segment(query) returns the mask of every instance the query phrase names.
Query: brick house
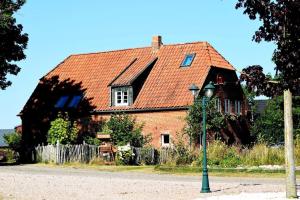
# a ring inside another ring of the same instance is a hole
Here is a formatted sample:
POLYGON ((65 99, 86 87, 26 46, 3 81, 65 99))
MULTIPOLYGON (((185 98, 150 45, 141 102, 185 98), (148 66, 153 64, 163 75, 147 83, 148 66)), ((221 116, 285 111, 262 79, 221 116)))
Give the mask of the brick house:
MULTIPOLYGON (((54 119, 57 109, 64 108, 81 119, 89 117, 88 121, 83 120, 80 122, 90 128, 90 121, 100 121, 109 118, 111 113, 122 111, 134 115, 138 121, 145 123, 143 134, 151 133, 153 138, 152 144, 157 147, 168 145, 176 139, 176 133, 181 131, 184 127, 188 107, 193 103, 194 99, 188 88, 194 82, 201 90, 210 80, 216 84, 216 95, 218 99, 218 107, 222 112, 235 113, 241 116, 245 116, 247 109, 243 93, 233 66, 207 42, 198 42, 164 45, 160 36, 154 36, 150 47, 128 49, 94 53, 72 55, 68 57, 42 78, 20 114, 22 120, 24 141, 32 145, 46 141, 46 136, 50 121, 54 119)), ((229 143, 244 143, 246 139, 244 125, 239 124, 229 128, 226 136, 229 143)))

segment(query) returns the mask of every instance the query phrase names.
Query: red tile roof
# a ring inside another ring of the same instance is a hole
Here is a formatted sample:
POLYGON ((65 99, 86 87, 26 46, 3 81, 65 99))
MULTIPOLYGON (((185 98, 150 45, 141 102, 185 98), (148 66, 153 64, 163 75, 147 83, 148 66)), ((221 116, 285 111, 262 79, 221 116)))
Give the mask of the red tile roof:
POLYGON ((158 51, 153 52, 151 47, 129 49, 103 52, 86 54, 71 55, 45 76, 48 78, 58 75, 61 81, 69 78, 78 82, 82 82, 82 86, 87 89, 85 94, 87 98, 92 98, 92 104, 100 111, 107 111, 115 109, 148 109, 178 107, 184 107, 192 103, 193 97, 188 89, 193 82, 201 88, 211 67, 213 66, 230 70, 234 70, 233 66, 227 61, 207 42, 190 43, 169 45, 163 45, 158 51), (123 85, 130 84, 156 57, 157 59, 139 94, 133 104, 127 107, 110 107, 110 89, 109 84, 116 85, 123 85), (196 53, 196 55, 190 67, 181 68, 180 66, 186 54, 196 53))

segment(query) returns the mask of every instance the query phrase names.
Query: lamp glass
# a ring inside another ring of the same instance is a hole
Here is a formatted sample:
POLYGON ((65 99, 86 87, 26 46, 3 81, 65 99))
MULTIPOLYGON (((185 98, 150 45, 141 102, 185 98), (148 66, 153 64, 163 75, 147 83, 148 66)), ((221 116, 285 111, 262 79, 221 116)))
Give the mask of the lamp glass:
POLYGON ((215 92, 211 89, 207 89, 205 92, 205 96, 209 98, 211 98, 213 96, 213 92, 215 92))

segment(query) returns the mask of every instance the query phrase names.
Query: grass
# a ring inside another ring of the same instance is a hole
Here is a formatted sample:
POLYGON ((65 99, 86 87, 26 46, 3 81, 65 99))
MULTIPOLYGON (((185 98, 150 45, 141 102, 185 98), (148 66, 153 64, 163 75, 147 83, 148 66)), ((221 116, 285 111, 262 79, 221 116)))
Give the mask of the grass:
MULTIPOLYGON (((86 164, 76 163, 68 163, 63 165, 49 164, 45 164, 39 163, 35 166, 62 168, 85 169, 89 169, 101 171, 114 172, 139 172, 144 173, 165 174, 180 175, 201 176, 202 169, 198 167, 188 166, 167 166, 163 165, 153 166, 127 166, 105 165, 86 164)), ((268 170, 257 168, 245 168, 241 169, 237 168, 209 168, 209 175, 219 177, 249 177, 280 178, 285 177, 285 170, 268 170)), ((297 178, 300 178, 300 171, 296 171, 297 178)))
MULTIPOLYGON (((269 170, 258 168, 245 168, 241 169, 237 168, 209 168, 209 174, 210 176, 231 177, 278 177, 284 177, 285 175, 285 170, 269 170)), ((171 174, 198 174, 202 172, 202 169, 198 167, 186 166, 157 166, 156 165, 155 170, 168 173, 171 174)), ((300 178, 300 171, 296 171, 296 175, 300 178)))

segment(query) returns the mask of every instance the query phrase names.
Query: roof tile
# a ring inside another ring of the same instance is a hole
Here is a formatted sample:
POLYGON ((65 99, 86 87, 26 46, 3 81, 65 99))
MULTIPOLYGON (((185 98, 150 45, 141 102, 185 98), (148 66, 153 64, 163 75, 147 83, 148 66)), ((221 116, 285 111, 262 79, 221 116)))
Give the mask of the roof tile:
POLYGON ((211 66, 232 70, 234 70, 233 66, 220 55, 211 45, 206 42, 197 42, 192 43, 169 45, 164 45, 154 54, 151 47, 140 48, 85 54, 71 55, 45 76, 48 78, 58 75, 61 81, 69 78, 77 82, 81 82, 86 91, 85 96, 92 99, 92 104, 99 110, 126 109, 162 108, 169 107, 181 107, 189 105, 193 101, 193 97, 188 89, 191 84, 194 83, 202 87, 211 66), (123 85, 130 84, 147 66, 154 58, 158 58, 133 105, 126 107, 110 107, 110 89, 109 84, 116 85, 123 85), (191 53, 195 53, 196 55, 190 67, 180 67, 185 55, 191 53), (132 63, 135 58, 137 60, 132 63))

